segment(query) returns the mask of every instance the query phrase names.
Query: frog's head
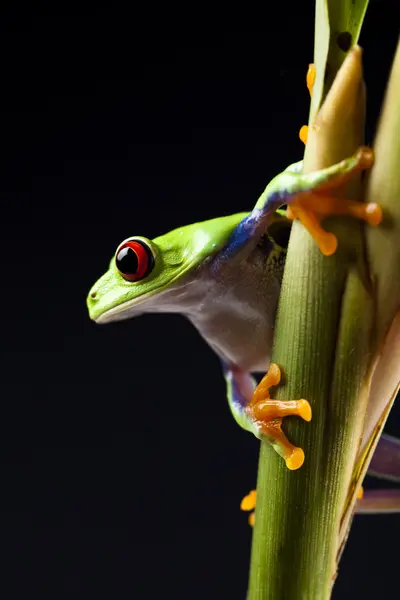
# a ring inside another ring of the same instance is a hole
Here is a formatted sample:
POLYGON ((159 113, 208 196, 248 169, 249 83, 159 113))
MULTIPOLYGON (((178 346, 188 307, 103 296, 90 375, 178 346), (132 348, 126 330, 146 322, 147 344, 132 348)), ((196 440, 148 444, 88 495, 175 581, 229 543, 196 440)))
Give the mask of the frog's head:
POLYGON ((184 277, 201 265, 223 245, 233 228, 237 224, 240 214, 179 228, 153 240, 142 237, 132 237, 125 240, 119 245, 106 273, 97 281, 90 291, 87 300, 90 317, 98 323, 104 323, 128 318, 154 308, 156 301, 155 296, 167 291, 171 287, 175 288, 184 277))

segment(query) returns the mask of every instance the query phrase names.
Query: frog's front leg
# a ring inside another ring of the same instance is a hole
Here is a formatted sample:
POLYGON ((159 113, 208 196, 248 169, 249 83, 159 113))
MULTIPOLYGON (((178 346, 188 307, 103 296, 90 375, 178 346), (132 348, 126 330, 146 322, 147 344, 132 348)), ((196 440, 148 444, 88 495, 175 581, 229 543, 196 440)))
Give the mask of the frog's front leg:
POLYGON ((230 408, 235 419, 241 427, 251 432, 260 439, 268 441, 274 448, 279 455, 283 457, 288 468, 292 470, 298 469, 304 463, 304 453, 302 449, 291 444, 281 429, 282 419, 287 416, 299 416, 306 421, 311 421, 311 407, 305 399, 298 400, 280 401, 271 399, 269 390, 280 383, 280 368, 272 362, 267 373, 258 386, 250 375, 235 367, 224 365, 224 372, 227 384, 227 395, 230 408))
POLYGON ((265 232, 276 210, 285 203, 288 207, 288 218, 300 220, 324 255, 331 255, 336 251, 337 241, 335 234, 325 231, 321 226, 321 221, 329 215, 350 215, 364 220, 371 225, 378 225, 382 218, 381 208, 375 203, 363 203, 336 197, 332 193, 357 173, 371 167, 373 163, 373 153, 368 147, 362 147, 352 156, 330 167, 310 173, 301 173, 300 168, 301 163, 297 163, 289 167, 270 182, 256 204, 252 212, 240 222, 234 230, 225 248, 220 254, 217 261, 228 260, 247 246, 251 248, 265 232))
POLYGON ((288 205, 288 218, 296 218, 301 221, 319 247, 323 254, 328 255, 335 253, 337 245, 336 237, 322 228, 320 222, 329 215, 350 215, 364 220, 371 225, 377 225, 381 221, 382 215, 379 205, 375 203, 363 203, 336 197, 333 192, 348 181, 354 174, 371 167, 373 163, 373 154, 369 148, 362 147, 351 157, 344 160, 337 164, 322 170, 310 173, 286 170, 275 178, 266 189, 263 196, 259 199, 253 212, 259 210, 259 220, 264 219, 270 205, 275 205, 280 202, 288 205))

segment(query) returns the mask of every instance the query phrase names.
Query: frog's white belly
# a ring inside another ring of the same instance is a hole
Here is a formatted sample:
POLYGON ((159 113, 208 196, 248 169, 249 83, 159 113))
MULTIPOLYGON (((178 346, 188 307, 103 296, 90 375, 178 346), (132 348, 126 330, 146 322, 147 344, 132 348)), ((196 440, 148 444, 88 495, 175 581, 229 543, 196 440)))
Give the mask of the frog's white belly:
POLYGON ((197 311, 186 315, 221 359, 246 371, 255 372, 265 372, 268 368, 273 340, 273 330, 280 289, 280 277, 271 277, 256 279, 244 276, 232 282, 214 282, 214 294, 210 294, 197 311))
POLYGON ((226 311, 226 305, 224 315, 210 316, 204 319, 198 318, 191 318, 192 322, 210 346, 223 361, 231 365, 235 365, 244 371, 257 372, 264 372, 268 369, 273 338, 273 323, 266 319, 260 314, 249 318, 238 315, 235 310, 226 311))

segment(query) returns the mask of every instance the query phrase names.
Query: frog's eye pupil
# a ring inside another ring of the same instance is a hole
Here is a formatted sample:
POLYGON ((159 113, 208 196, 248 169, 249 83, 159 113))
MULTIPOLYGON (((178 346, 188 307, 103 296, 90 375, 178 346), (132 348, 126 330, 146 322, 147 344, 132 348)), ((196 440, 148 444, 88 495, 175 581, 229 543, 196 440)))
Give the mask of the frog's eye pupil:
POLYGON ((115 260, 117 268, 123 278, 129 281, 137 281, 147 276, 151 271, 154 265, 154 259, 153 254, 149 246, 142 240, 129 240, 121 245, 117 251, 115 260))
POLYGON ((135 275, 137 271, 139 264, 138 258, 136 253, 133 249, 128 246, 126 246, 119 251, 117 257, 117 266, 121 273, 135 275))

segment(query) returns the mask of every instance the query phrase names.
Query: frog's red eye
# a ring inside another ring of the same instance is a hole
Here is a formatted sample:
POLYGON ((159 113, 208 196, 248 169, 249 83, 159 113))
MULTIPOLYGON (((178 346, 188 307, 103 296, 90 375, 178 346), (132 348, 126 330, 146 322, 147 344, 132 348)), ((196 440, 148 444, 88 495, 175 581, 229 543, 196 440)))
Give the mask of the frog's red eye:
POLYGON ((154 257, 150 247, 143 240, 133 239, 122 244, 117 250, 115 259, 117 268, 123 278, 129 281, 137 281, 144 278, 150 273, 154 266, 154 257))

